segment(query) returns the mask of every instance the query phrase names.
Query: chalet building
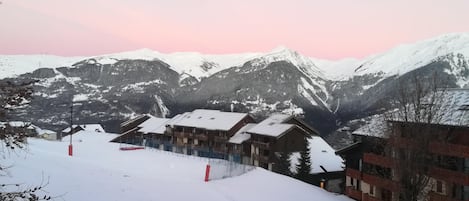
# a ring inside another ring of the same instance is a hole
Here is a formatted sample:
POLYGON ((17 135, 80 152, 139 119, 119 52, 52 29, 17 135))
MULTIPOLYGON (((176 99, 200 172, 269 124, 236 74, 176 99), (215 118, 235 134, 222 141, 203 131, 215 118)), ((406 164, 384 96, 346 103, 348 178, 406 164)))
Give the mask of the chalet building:
POLYGON ((25 135, 29 137, 36 137, 38 134, 37 129, 38 127, 34 125, 29 122, 17 121, 10 121, 8 122, 0 122, 0 128, 10 130, 9 132, 20 133, 25 135))
MULTIPOLYGON (((164 133, 166 122, 170 120, 166 118, 160 118, 147 114, 137 116, 137 117, 121 123, 121 135, 111 140, 111 142, 122 143, 137 145, 141 145, 155 147, 159 148, 159 144, 156 143, 159 136, 158 134, 164 135, 164 133), (159 127, 164 127, 162 132, 159 127)), ((171 148, 167 151, 172 151, 172 145, 171 148)), ((172 141, 169 138, 168 141, 172 141)))
POLYGON ((71 134, 74 134, 80 131, 89 131, 105 133, 105 131, 101 125, 99 124, 81 124, 79 125, 72 125, 72 129, 69 127, 66 128, 61 131, 61 137, 63 137, 67 136, 71 134))
POLYGON ((346 187, 345 191, 348 196, 357 200, 399 200, 401 185, 396 177, 399 171, 397 167, 401 160, 409 160, 409 156, 406 156, 407 150, 420 143, 416 136, 429 134, 427 133, 416 133, 412 135, 405 135, 402 129, 425 130, 432 130, 432 137, 425 147, 429 152, 428 163, 425 167, 425 173, 430 179, 428 186, 429 191, 428 196, 428 201, 469 201, 469 90, 447 90, 442 104, 446 110, 442 115, 441 121, 437 123, 421 123, 395 120, 389 121, 373 121, 369 124, 353 132, 354 144, 336 152, 344 157, 346 168, 346 187), (383 129, 377 122, 388 125, 394 141, 398 140, 399 144, 389 149, 383 146, 391 139, 383 134, 383 129))
POLYGON ((308 126, 300 120, 290 115, 278 114, 274 114, 246 131, 246 133, 251 135, 249 142, 250 142, 250 154, 253 165, 262 167, 271 170, 275 170, 278 159, 279 153, 283 152, 286 153, 299 152, 305 150, 307 143, 307 139, 313 135, 318 135, 318 132, 308 126))
POLYGON ((114 142, 148 146, 163 150, 190 155, 205 157, 224 159, 240 163, 258 166, 275 171, 279 153, 285 152, 290 153, 297 153, 304 150, 307 144, 306 138, 319 135, 317 131, 310 127, 301 120, 289 115, 279 114, 275 114, 257 124, 248 113, 224 112, 216 110, 197 109, 191 112, 187 112, 176 116, 170 119, 154 117, 150 115, 140 116, 132 120, 127 121, 121 124, 123 134, 112 140, 114 142))
POLYGON ((211 110, 199 109, 192 112, 185 113, 178 117, 167 125, 167 132, 173 136, 173 143, 175 146, 175 152, 205 157, 228 159, 228 141, 233 136, 246 124, 255 122, 253 119, 248 113, 223 112, 216 110, 211 110))

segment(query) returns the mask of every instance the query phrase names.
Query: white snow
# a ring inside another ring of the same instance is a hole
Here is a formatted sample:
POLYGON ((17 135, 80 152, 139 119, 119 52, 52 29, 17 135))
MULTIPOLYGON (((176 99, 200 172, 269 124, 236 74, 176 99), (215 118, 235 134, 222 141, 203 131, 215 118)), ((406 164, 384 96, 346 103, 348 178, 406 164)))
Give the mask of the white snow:
MULTIPOLYGON (((335 154, 335 150, 326 142, 322 138, 318 136, 314 136, 308 140, 310 150, 311 172, 312 174, 325 173, 320 166, 321 166, 329 172, 339 171, 343 171, 344 169, 343 159, 339 156, 335 154)), ((296 166, 300 157, 300 152, 295 152, 290 156, 291 164, 291 171, 296 173, 296 166)))
POLYGON ((159 127, 162 127, 164 132, 164 130, 166 123, 171 119, 163 118, 158 118, 151 115, 147 115, 151 117, 139 125, 137 126, 141 128, 138 131, 145 133, 154 133, 163 134, 163 132, 157 132, 157 131, 162 129, 159 127))
POLYGON ((436 58, 447 55, 451 53, 460 53, 464 55, 469 55, 469 33, 455 33, 453 34, 448 34, 425 40, 411 44, 407 44, 401 45, 386 52, 368 57, 364 61, 359 68, 355 69, 355 75, 360 75, 372 73, 384 72, 387 76, 396 75, 396 74, 400 75, 430 63, 436 58))
POLYGON ((85 57, 63 57, 51 55, 0 55, 0 79, 8 77, 14 77, 18 75, 26 73, 31 72, 39 68, 53 68, 66 66, 70 66, 76 62, 81 60, 85 57))
POLYGON ((74 156, 70 158, 67 154, 68 141, 60 142, 35 139, 28 139, 29 144, 27 152, 18 152, 8 155, 3 162, 13 165, 9 170, 10 176, 2 177, 2 183, 19 183, 30 186, 48 182, 44 190, 56 200, 76 201, 81 200, 173 200, 236 201, 251 201, 266 200, 273 201, 294 200, 298 201, 315 200, 327 201, 338 200, 349 201, 353 200, 342 195, 335 195, 319 188, 288 177, 257 168, 245 174, 231 178, 204 182, 205 167, 208 162, 206 158, 192 157, 151 149, 131 151, 119 151, 119 144, 107 142, 117 135, 82 131, 74 135, 73 141, 74 156))
POLYGON ((230 138, 228 142, 231 143, 236 144, 240 144, 250 139, 251 135, 245 132, 247 131, 253 127, 257 125, 258 124, 252 123, 248 123, 240 129, 230 138))
POLYGON ((216 110, 197 109, 192 112, 183 113, 182 116, 176 120, 172 121, 170 125, 203 128, 209 130, 218 130, 227 131, 229 130, 238 123, 244 118, 248 115, 247 113, 223 112, 216 110))
POLYGON ((290 115, 280 114, 273 114, 247 131, 248 133, 252 133, 269 136, 278 137, 287 131, 295 126, 296 125, 283 123, 291 117, 290 115))

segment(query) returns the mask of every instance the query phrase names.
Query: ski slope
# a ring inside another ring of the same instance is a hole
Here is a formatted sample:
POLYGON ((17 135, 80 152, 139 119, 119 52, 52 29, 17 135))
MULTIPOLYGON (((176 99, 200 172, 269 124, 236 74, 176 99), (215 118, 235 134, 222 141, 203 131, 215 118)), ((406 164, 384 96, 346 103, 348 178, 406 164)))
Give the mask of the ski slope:
POLYGON ((26 187, 48 183, 44 189, 56 200, 65 200, 69 201, 82 200, 164 200, 247 201, 267 200, 271 201, 282 200, 319 200, 323 201, 336 200, 352 200, 342 195, 336 195, 297 180, 258 168, 240 176, 207 182, 203 181, 207 159, 171 153, 152 149, 129 151, 119 151, 119 144, 107 142, 117 135, 84 131, 73 135, 74 157, 67 156, 67 147, 69 143, 69 138, 65 138, 62 142, 49 141, 38 139, 28 139, 28 149, 24 151, 6 152, 5 160, 2 160, 2 165, 13 165, 9 170, 9 176, 2 176, 2 183, 21 183, 26 187))

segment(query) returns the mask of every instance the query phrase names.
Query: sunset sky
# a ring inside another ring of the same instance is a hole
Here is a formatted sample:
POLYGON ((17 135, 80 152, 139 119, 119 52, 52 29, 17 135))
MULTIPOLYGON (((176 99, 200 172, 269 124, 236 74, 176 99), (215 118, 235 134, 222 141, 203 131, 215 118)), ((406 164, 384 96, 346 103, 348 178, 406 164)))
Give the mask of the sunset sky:
POLYGON ((0 0, 0 54, 52 54, 66 56, 87 56, 146 48, 166 53, 180 51, 194 51, 213 54, 247 52, 266 52, 278 46, 286 46, 308 56, 326 59, 337 59, 347 57, 361 58, 374 53, 379 53, 402 43, 410 43, 447 33, 458 32, 469 32, 469 0, 288 0, 107 0, 0 0))

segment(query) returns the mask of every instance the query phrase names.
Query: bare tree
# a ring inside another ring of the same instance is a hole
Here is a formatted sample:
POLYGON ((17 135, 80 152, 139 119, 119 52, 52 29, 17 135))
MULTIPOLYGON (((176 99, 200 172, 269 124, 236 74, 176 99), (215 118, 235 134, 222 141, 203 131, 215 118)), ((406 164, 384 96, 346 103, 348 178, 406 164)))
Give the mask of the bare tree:
MULTIPOLYGON (((7 81, 0 83, 0 119, 4 121, 7 120, 8 111, 13 110, 19 107, 22 107, 29 102, 32 96, 32 83, 35 82, 15 83, 7 81)), ((34 200, 48 200, 52 199, 42 190, 48 183, 41 182, 39 185, 31 187, 24 187, 24 185, 15 183, 13 184, 8 184, 0 183, 0 200, 11 201, 34 200)), ((3 144, 0 154, 3 155, 8 151, 20 149, 21 150, 25 148, 26 144, 27 134, 25 130, 28 125, 24 125, 23 127, 14 127, 5 122, 0 127, 0 144, 3 144)), ((0 163, 0 176, 5 176, 9 167, 0 163)))
POLYGON ((399 186, 399 200, 409 201, 424 200, 429 192, 430 180, 428 173, 429 168, 432 164, 432 155, 429 149, 429 143, 437 137, 437 131, 433 126, 440 123, 445 110, 442 104, 446 91, 438 86, 444 86, 435 73, 430 79, 428 78, 424 79, 414 74, 407 82, 399 84, 396 93, 395 98, 391 102, 397 109, 390 112, 385 115, 387 138, 385 149, 394 159, 391 176, 393 180, 398 182, 399 186))

